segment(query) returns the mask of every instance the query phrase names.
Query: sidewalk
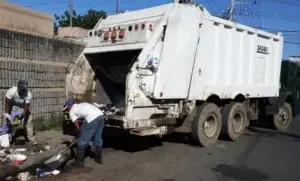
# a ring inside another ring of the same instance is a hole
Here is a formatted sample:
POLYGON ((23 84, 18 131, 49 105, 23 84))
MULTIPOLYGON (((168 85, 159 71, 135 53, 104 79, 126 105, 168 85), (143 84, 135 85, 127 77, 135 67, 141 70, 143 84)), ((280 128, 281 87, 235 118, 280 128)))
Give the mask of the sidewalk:
POLYGON ((7 176, 13 175, 28 169, 33 166, 42 164, 43 162, 49 158, 54 155, 61 149, 65 147, 66 147, 66 142, 70 142, 73 138, 73 137, 65 135, 62 134, 62 131, 58 131, 50 130, 51 131, 40 132, 36 134, 36 139, 38 143, 34 152, 25 152, 27 159, 24 163, 20 165, 6 164, 0 162, 0 179, 7 176), (49 147, 47 148, 43 148, 47 145, 49 145, 49 147))

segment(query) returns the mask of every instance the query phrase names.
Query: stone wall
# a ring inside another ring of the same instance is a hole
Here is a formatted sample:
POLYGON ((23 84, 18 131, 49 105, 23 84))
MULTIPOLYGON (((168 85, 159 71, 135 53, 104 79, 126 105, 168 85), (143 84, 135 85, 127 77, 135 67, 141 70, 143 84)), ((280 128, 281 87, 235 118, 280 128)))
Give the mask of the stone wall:
POLYGON ((48 120, 51 116, 51 115, 60 113, 64 102, 66 98, 65 83, 66 76, 68 72, 68 68, 77 58, 81 53, 85 46, 85 45, 77 42, 50 37, 43 37, 0 29, 0 113, 1 117, 4 110, 5 96, 6 90, 17 83, 17 79, 24 79, 28 81, 30 89, 33 95, 33 100, 31 106, 31 110, 34 118, 43 117, 48 120))

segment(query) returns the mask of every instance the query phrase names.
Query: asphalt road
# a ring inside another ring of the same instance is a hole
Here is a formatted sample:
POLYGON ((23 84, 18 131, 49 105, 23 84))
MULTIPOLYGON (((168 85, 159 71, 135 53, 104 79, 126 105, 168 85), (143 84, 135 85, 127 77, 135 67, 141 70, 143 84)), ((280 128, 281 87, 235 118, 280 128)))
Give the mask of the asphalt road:
POLYGON ((78 180, 82 181, 86 180, 93 181, 103 180, 108 181, 261 181, 265 180, 276 181, 300 181, 300 118, 294 120, 288 133, 283 134, 273 131, 254 128, 247 130, 244 136, 236 142, 220 141, 215 146, 208 148, 203 148, 190 144, 185 133, 178 133, 166 136, 161 143, 157 138, 151 137, 142 138, 131 136, 127 137, 123 136, 106 138, 106 148, 104 152, 104 165, 96 165, 91 158, 86 158, 86 164, 88 168, 68 171, 56 177, 50 177, 43 180, 78 180))

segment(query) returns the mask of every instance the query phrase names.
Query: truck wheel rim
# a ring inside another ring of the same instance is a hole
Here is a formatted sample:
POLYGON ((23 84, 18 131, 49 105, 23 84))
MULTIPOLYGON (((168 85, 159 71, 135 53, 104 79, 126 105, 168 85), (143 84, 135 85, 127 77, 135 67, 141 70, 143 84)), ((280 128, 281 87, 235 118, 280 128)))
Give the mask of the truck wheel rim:
POLYGON ((280 109, 278 117, 279 124, 283 125, 287 124, 289 117, 289 116, 286 110, 284 109, 280 109))
POLYGON ((211 138, 212 137, 215 135, 217 127, 217 119, 214 115, 210 114, 207 118, 205 122, 204 123, 204 128, 206 136, 211 138))
POLYGON ((235 114, 233 118, 232 125, 233 123, 233 128, 236 133, 240 132, 243 128, 243 124, 244 120, 242 114, 239 112, 235 114))

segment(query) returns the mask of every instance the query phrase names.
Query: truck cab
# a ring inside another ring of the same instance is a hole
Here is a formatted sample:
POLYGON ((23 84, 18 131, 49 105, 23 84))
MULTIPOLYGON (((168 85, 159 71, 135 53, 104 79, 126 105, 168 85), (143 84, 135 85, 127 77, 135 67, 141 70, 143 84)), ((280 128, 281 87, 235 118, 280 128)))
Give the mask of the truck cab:
POLYGON ((264 121, 258 121, 259 125, 265 121, 267 121, 267 124, 272 128, 277 130, 283 132, 287 131, 294 117, 296 117, 300 112, 300 68, 299 64, 293 61, 283 60, 281 64, 280 81, 280 89, 279 96, 270 98, 266 101, 272 106, 266 106, 266 113, 267 117, 264 116, 260 118, 264 121), (272 107, 278 109, 274 111, 275 109, 268 109, 272 107))
POLYGON ((300 65, 297 63, 292 61, 286 60, 284 60, 282 61, 281 76, 280 80, 281 84, 280 92, 283 93, 288 94, 290 95, 289 99, 291 99, 291 102, 293 106, 293 112, 294 116, 298 115, 300 112, 300 65))

